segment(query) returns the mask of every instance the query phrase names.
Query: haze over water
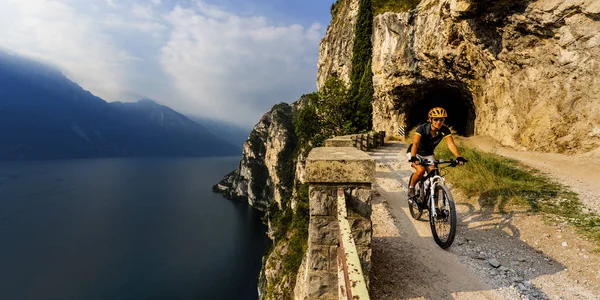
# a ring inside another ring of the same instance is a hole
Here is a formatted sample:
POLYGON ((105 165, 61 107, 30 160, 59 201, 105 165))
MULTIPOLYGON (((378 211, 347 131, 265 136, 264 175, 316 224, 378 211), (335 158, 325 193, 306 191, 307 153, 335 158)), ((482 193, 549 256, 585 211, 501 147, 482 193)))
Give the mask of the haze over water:
POLYGON ((108 159, 29 162, 0 162, 0 299, 257 299, 257 280, 262 257, 269 243, 260 220, 261 214, 243 203, 229 201, 211 192, 211 186, 236 167, 239 161, 238 157, 222 158, 156 159, 108 159))

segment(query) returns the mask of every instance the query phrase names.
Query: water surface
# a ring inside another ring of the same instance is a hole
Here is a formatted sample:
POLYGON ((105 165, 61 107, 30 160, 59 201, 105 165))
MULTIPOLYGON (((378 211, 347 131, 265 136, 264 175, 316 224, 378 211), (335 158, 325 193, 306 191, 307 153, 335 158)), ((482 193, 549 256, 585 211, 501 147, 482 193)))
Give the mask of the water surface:
POLYGON ((262 256, 268 245, 265 228, 260 221, 261 215, 246 204, 227 200, 211 192, 211 186, 236 167, 239 157, 226 158, 176 159, 109 159, 32 162, 0 162, 0 299, 257 299, 256 285, 262 256))

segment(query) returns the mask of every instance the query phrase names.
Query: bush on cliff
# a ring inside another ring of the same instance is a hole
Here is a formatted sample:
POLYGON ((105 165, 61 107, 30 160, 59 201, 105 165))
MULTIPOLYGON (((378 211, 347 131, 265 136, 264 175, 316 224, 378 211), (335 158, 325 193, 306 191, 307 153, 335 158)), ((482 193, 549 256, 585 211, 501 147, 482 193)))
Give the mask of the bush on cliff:
POLYGON ((374 15, 380 14, 386 12, 404 12, 415 8, 422 0, 372 0, 372 4, 374 15))
POLYGON ((347 97, 351 100, 352 115, 345 120, 351 123, 348 133, 366 132, 372 129, 372 106, 373 92, 371 63, 372 57, 372 41, 373 13, 371 0, 360 0, 358 13, 354 33, 353 55, 352 60, 351 83, 347 97))
POLYGON ((325 140, 335 135, 341 135, 349 133, 352 127, 351 118, 354 112, 354 108, 348 98, 348 91, 345 84, 335 74, 329 77, 324 86, 320 91, 303 96, 305 102, 299 110, 294 119, 294 126, 296 135, 298 139, 299 148, 306 154, 313 147, 317 147, 322 146, 325 140))
MULTIPOLYGON (((496 211, 507 214, 517 208, 527 208, 533 212, 543 212, 550 220, 568 223, 600 245, 600 216, 585 210, 583 205, 576 194, 563 185, 552 180, 536 170, 525 166, 514 160, 490 153, 483 152, 458 144, 460 153, 470 160, 465 166, 445 169, 449 172, 446 177, 453 186, 459 189, 469 197, 476 197, 483 210, 496 211)), ((436 149, 436 157, 443 158, 453 158, 452 154, 443 141, 436 149)))

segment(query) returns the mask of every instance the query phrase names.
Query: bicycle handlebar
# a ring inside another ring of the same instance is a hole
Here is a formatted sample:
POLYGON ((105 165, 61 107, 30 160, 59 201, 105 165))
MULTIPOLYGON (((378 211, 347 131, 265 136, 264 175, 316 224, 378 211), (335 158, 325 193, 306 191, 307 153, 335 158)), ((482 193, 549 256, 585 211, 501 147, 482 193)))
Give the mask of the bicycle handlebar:
POLYGON ((454 167, 459 164, 458 160, 454 159, 455 160, 446 160, 442 159, 430 161, 430 160, 425 159, 420 163, 425 164, 429 164, 433 163, 435 165, 445 164, 449 164, 452 167, 454 167))

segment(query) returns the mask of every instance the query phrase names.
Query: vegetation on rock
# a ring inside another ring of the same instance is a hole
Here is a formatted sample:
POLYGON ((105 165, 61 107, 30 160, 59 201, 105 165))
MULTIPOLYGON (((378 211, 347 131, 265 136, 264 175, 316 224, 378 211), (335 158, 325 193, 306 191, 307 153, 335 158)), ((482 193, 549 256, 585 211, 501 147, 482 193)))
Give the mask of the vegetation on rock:
MULTIPOLYGON (((497 155, 478 151, 474 149, 458 145, 460 153, 470 161, 464 166, 459 168, 448 168, 447 178, 453 186, 465 193, 467 197, 477 197, 479 203, 483 209, 497 210, 502 213, 510 213, 515 208, 526 207, 529 211, 544 213, 549 220, 566 223, 575 227, 579 232, 593 240, 600 246, 600 216, 587 212, 576 194, 563 185, 550 179, 539 171, 525 166, 514 160, 497 155)), ((436 157, 445 158, 454 157, 443 141, 436 149, 436 157)))
POLYGON ((373 14, 375 15, 386 12, 404 12, 415 8, 422 0, 373 0, 372 3, 373 10, 373 14))
POLYGON ((307 249, 308 233, 309 215, 308 184, 296 185, 298 203, 294 211, 289 205, 285 209, 279 210, 274 203, 269 209, 270 221, 270 227, 277 231, 273 233, 274 239, 273 245, 276 245, 269 250, 267 256, 276 255, 275 259, 281 262, 282 266, 281 272, 277 274, 277 278, 270 278, 265 293, 265 299, 293 299, 292 289, 279 289, 275 287, 287 286, 291 287, 295 286, 296 274, 301 264, 304 255, 307 249), (287 247, 285 252, 273 253, 277 245, 285 244, 287 247))
POLYGON ((291 106, 285 103, 281 103, 274 106, 272 110, 274 113, 274 119, 285 129, 288 134, 288 138, 284 148, 278 155, 277 166, 277 175, 280 180, 279 185, 275 188, 277 188, 282 197, 282 202, 290 199, 294 182, 296 157, 295 152, 297 152, 297 139, 294 128, 293 119, 293 110, 291 106))
POLYGON ((364 132, 371 130, 372 126, 372 105, 374 89, 373 88, 371 63, 372 57, 372 44, 371 40, 373 29, 373 12, 371 0, 360 0, 357 18, 357 22, 355 26, 351 78, 351 85, 348 92, 348 97, 354 110, 352 116, 347 120, 351 123, 349 131, 353 133, 364 132))
POLYGON ((347 134, 352 132, 352 125, 351 118, 354 112, 354 108, 349 99, 348 91, 344 83, 336 75, 332 75, 328 79, 323 88, 318 92, 305 95, 306 104, 299 110, 294 120, 295 129, 299 144, 306 154, 307 152, 314 147, 322 146, 325 140, 335 135, 340 135, 347 134))

